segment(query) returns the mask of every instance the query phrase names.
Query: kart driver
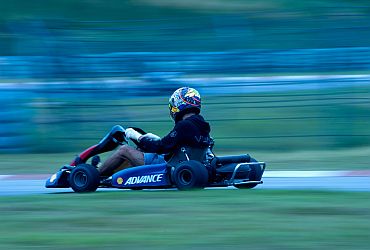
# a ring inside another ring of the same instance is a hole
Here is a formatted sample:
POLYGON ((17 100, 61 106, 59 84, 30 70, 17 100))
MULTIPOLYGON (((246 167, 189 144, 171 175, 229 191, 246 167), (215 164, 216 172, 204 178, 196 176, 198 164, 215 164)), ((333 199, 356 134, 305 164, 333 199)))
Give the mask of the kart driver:
POLYGON ((170 116, 175 121, 175 126, 165 137, 161 138, 151 133, 141 134, 132 128, 126 128, 125 133, 126 137, 138 141, 139 146, 145 153, 128 145, 123 145, 116 151, 99 167, 99 171, 102 176, 109 176, 120 170, 130 167, 143 165, 147 165, 163 163, 168 159, 175 150, 183 146, 187 146, 199 148, 207 148, 211 141, 210 134, 210 126, 200 114, 201 108, 201 98, 199 92, 193 88, 187 87, 183 87, 176 90, 169 99, 170 116))

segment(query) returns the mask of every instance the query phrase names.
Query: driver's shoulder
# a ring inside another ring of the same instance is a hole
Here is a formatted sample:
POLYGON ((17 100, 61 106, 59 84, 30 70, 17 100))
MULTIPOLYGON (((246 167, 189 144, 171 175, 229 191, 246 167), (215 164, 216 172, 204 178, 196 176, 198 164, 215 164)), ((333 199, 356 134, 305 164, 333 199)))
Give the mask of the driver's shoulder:
POLYGON ((174 130, 179 131, 187 129, 194 124, 193 123, 191 120, 186 119, 184 120, 179 121, 175 124, 174 129, 174 130))

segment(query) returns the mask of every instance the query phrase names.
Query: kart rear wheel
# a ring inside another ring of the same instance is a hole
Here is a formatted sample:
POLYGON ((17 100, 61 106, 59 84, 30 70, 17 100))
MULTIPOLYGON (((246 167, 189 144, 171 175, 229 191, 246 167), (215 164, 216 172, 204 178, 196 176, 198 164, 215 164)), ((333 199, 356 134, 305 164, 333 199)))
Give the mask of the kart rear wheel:
POLYGON ((95 192, 98 187, 100 183, 100 175, 97 169, 94 167, 88 164, 80 164, 73 169, 69 177, 69 183, 71 187, 74 191, 78 193, 89 192, 95 192))
POLYGON ((176 186, 179 190, 189 190, 200 189, 204 188, 207 184, 208 180, 208 172, 206 168, 198 161, 190 160, 191 161, 186 161, 179 164, 175 169, 172 176, 174 182, 176 186))

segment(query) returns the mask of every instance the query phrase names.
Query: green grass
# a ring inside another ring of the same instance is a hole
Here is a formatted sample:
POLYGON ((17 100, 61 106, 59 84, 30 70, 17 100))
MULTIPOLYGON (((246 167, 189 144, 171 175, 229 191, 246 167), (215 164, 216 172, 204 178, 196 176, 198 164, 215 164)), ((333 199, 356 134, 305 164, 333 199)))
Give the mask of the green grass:
POLYGON ((368 249, 370 241, 368 234, 370 227, 370 193, 291 191, 235 190, 206 190, 194 192, 162 191, 137 191, 84 194, 65 194, 5 197, 0 197, 0 249, 157 249, 335 249, 368 249))

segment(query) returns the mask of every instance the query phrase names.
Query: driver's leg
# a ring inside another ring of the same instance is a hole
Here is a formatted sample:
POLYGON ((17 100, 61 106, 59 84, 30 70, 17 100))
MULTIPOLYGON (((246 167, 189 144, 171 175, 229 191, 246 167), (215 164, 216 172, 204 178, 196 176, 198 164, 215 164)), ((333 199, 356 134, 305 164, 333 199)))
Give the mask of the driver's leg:
POLYGON ((101 167, 99 167, 99 171, 102 176, 109 176, 116 172, 116 171, 124 169, 130 167, 144 165, 144 156, 143 152, 140 151, 127 145, 123 145, 116 151, 103 163, 101 167))

